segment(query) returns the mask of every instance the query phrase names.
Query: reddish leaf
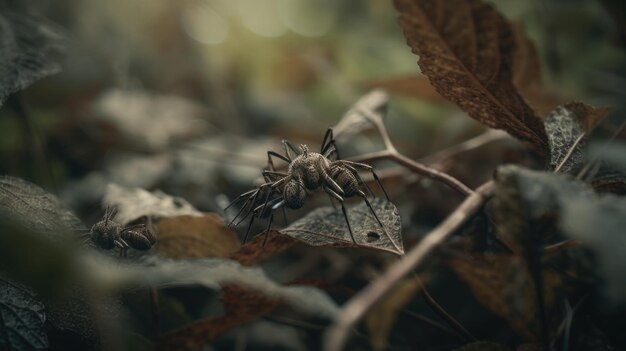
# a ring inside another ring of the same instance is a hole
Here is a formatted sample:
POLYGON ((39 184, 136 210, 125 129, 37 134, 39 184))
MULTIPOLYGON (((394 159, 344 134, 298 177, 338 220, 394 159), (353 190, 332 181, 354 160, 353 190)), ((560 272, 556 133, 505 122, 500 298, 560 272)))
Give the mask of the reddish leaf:
POLYGON ((235 327, 244 324, 270 312, 280 304, 280 300, 267 297, 257 292, 234 285, 222 286, 222 300, 225 311, 225 315, 203 319, 177 329, 167 334, 158 346, 158 350, 197 350, 218 336, 235 327))
POLYGON ((422 71, 441 95, 454 102, 473 118, 490 127, 504 130, 533 147, 543 155, 548 149, 546 134, 542 122, 519 94, 513 83, 512 71, 514 48, 514 38, 509 23, 491 6, 480 0, 393 0, 400 14, 400 22, 409 45, 414 53, 420 56, 419 64, 422 71))

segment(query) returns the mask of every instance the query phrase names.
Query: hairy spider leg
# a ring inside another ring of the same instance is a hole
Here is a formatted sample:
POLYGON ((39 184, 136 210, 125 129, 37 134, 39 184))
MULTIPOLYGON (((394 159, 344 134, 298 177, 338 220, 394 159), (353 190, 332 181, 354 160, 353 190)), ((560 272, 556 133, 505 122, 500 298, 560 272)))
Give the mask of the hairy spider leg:
POLYGON ((255 217, 260 210, 264 210, 268 204, 271 195, 277 187, 290 178, 286 177, 270 185, 270 189, 267 194, 265 199, 263 205, 257 207, 247 213, 237 225, 243 221, 248 215, 252 214, 251 219, 246 232, 243 243, 245 243, 249 234, 249 232, 255 217))
POLYGON ((264 170, 262 173, 264 177, 267 182, 272 182, 277 180, 273 180, 272 177, 278 177, 282 178, 288 176, 288 174, 283 172, 274 171, 268 170, 264 170))
POLYGON ((348 170, 352 172, 352 173, 360 184, 364 186, 367 190, 369 194, 373 197, 374 197, 374 194, 370 187, 365 182, 359 174, 357 170, 353 167, 348 164, 344 164, 344 165, 348 170))
POLYGON ((338 150, 333 134, 332 128, 328 128, 323 139, 323 140, 320 153, 326 157, 329 158, 334 152, 336 156, 336 160, 340 158, 338 150), (333 146, 334 150, 330 149, 332 145, 332 148, 333 146))
POLYGON ((128 243, 122 239, 121 238, 119 239, 114 240, 114 244, 120 248, 120 257, 126 257, 127 250, 129 247, 128 243))
POLYGON ((289 148, 290 149, 295 153, 293 154, 298 155, 300 154, 297 150, 296 148, 290 141, 283 139, 281 142, 287 156, 290 160, 291 162, 291 156, 289 152, 289 148))
POLYGON ((267 151, 268 159, 268 166, 269 170, 274 171, 275 171, 275 167, 273 163, 272 156, 276 157, 288 163, 291 163, 291 160, 285 156, 279 154, 279 153, 269 150, 271 151, 267 151))
POLYGON ((357 194, 363 198, 366 204, 383 231, 383 232, 388 238, 396 249, 400 252, 401 250, 398 246, 394 241, 392 237, 388 234, 383 224, 377 215, 371 204, 367 198, 367 196, 363 192, 359 190, 357 194))
POLYGON ((354 162, 352 161, 343 160, 339 161, 336 162, 339 162, 356 167, 359 167, 370 171, 372 174, 375 180, 384 194, 387 200, 388 202, 389 200, 390 202, 389 197, 380 180, 378 176, 374 170, 372 166, 362 163, 354 162))
POLYGON ((282 207, 284 209, 285 200, 281 199, 280 201, 272 206, 268 223, 268 227, 267 227, 263 242, 262 247, 264 247, 267 241, 271 228, 274 212, 277 209, 282 207))
POLYGON ((244 237, 243 243, 245 243, 246 242, 255 217, 262 217, 263 214, 266 208, 269 204, 273 205, 276 201, 281 201, 282 199, 281 197, 273 199, 274 200, 269 201, 269 196, 271 192, 266 197, 263 204, 258 206, 248 213, 238 224, 242 222, 250 214, 252 214, 251 218, 244 237))
MULTIPOLYGON (((256 200, 260 192, 265 188, 270 187, 274 189, 275 186, 281 185, 288 178, 286 177, 274 182, 268 182, 260 185, 259 187, 241 195, 238 197, 243 197, 248 194, 252 194, 246 200, 236 215, 231 221, 228 226, 232 228, 232 225, 236 220, 243 212, 250 203, 250 207, 254 206, 256 200)), ((243 217, 244 219, 248 216, 249 212, 243 217)), ((235 225, 236 228, 241 221, 235 225)), ((236 201, 237 199, 233 200, 236 201)))
POLYGON ((354 244, 357 245, 356 241, 354 237, 350 223, 348 218, 347 211, 344 204, 344 199, 332 189, 326 186, 324 186, 324 190, 332 197, 333 197, 339 201, 341 205, 342 210, 346 223, 348 227, 349 233, 354 244))

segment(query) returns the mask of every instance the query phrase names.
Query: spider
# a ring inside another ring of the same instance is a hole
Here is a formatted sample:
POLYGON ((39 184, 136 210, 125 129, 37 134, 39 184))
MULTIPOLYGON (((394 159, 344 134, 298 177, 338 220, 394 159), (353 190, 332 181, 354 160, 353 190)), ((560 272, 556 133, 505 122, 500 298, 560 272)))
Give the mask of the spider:
POLYGON ((356 244, 355 240, 344 203, 345 199, 357 196, 363 199, 384 232, 385 228, 373 208, 365 193, 359 187, 364 186, 369 193, 373 195, 372 191, 365 183, 360 176, 357 169, 370 171, 388 201, 388 196, 379 178, 370 165, 346 160, 340 160, 333 134, 331 127, 326 132, 319 153, 309 151, 308 147, 303 144, 297 149, 290 141, 282 140, 285 156, 273 151, 268 151, 268 168, 262 172, 265 182, 258 187, 242 194, 236 198, 226 207, 225 211, 239 201, 245 199, 240 209, 228 226, 239 225, 250 214, 251 218, 244 239, 245 244, 255 217, 269 217, 264 244, 271 227, 274 211, 281 208, 298 209, 303 206, 309 192, 322 188, 331 198, 331 203, 335 206, 333 199, 339 202, 352 240, 356 244), (279 171, 274 167, 273 156, 288 163, 288 168, 286 172, 279 171), (265 191, 265 195, 262 204, 257 206, 258 197, 265 191), (239 222, 233 224, 244 213, 239 222), (278 195, 271 199, 273 194, 278 195))
POLYGON ((102 220, 93 225, 89 234, 93 242, 100 248, 108 250, 118 247, 120 250, 120 256, 125 257, 128 249, 133 248, 137 250, 146 251, 150 249, 156 241, 155 230, 149 216, 147 222, 128 226, 123 226, 113 220, 117 212, 115 208, 107 206, 102 220))

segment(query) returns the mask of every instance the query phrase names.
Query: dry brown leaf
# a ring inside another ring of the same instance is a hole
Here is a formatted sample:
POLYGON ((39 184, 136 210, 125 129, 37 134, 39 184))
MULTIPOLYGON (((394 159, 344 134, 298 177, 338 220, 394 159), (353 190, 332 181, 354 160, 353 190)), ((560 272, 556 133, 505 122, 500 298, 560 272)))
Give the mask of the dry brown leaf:
MULTIPOLYGON (((449 261, 450 266, 469 287, 478 301, 489 310, 506 320, 516 332, 528 340, 538 340, 540 334, 541 322, 539 318, 534 283, 522 259, 516 256, 504 255, 495 255, 491 256, 484 256, 478 260, 453 259, 449 261)), ((544 271, 544 298, 549 310, 558 300, 557 289, 561 284, 560 276, 551 271, 544 271)))
POLYGON ((277 231, 271 230, 264 246, 265 234, 258 235, 248 242, 239 248, 240 249, 229 257, 245 266, 252 266, 259 262, 264 260, 290 248, 299 243, 299 241, 288 236, 282 235, 277 231))
POLYGON ((267 314, 280 305, 281 301, 277 299, 269 298, 257 292, 234 285, 227 285, 222 287, 222 301, 225 312, 224 316, 219 316, 203 319, 177 329, 166 334, 159 344, 157 349, 170 351, 177 350, 183 351, 199 349, 218 336, 235 327, 256 319, 263 315, 267 314))
POLYGON ((176 259, 187 258, 218 257, 227 257, 239 249, 240 243, 236 233, 225 225, 220 216, 213 214, 207 214, 201 217, 191 216, 186 215, 161 219, 158 223, 158 240, 155 246, 157 251, 163 256, 176 259))
POLYGON ((429 82, 426 76, 419 74, 411 75, 383 78, 371 81, 366 83, 367 86, 371 88, 380 88, 390 93, 402 95, 435 102, 443 102, 448 101, 442 97, 429 82))
POLYGON ((542 84, 542 79, 541 66, 537 50, 533 42, 526 36, 523 28, 520 23, 513 23, 511 27, 514 35, 515 45, 515 53, 513 57, 513 81, 516 87, 525 93, 525 90, 529 88, 541 86, 542 84))
POLYGON ((405 305, 409 303, 416 293, 421 288, 422 280, 415 279, 406 279, 398 283, 396 287, 391 291, 383 301, 375 305, 366 316, 365 321, 369 331, 371 345, 374 350, 384 350, 387 346, 387 340, 390 332, 395 322, 398 313, 405 305))
POLYGON ((492 128, 502 129, 533 147, 543 155, 548 149, 546 134, 542 122, 519 94, 512 80, 514 45, 513 33, 506 19, 491 6, 480 0, 394 0, 394 4, 400 13, 400 22, 409 45, 414 53, 420 56, 419 66, 435 88, 442 96, 454 102, 473 118, 492 128))

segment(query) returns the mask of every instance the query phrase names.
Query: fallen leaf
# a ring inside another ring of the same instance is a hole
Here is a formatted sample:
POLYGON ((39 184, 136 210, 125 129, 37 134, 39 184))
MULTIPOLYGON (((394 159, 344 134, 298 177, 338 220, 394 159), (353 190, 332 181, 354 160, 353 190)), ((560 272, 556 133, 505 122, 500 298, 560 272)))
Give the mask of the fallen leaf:
POLYGON ((364 202, 359 204, 347 207, 347 211, 351 227, 356 243, 353 242, 345 219, 341 210, 330 207, 318 208, 280 231, 281 233, 311 246, 350 247, 366 248, 385 251, 400 255, 404 254, 400 217, 397 209, 394 204, 379 198, 374 198, 370 203, 384 226, 383 231, 364 202))
POLYGON ((103 203, 104 206, 115 206, 118 210, 115 220, 123 225, 142 217, 149 217, 156 218, 182 216, 183 215, 200 217, 204 215, 197 210, 188 202, 184 199, 166 194, 158 190, 152 192, 139 188, 130 188, 111 183, 107 188, 103 203))
POLYGON ((207 214, 202 217, 189 216, 187 215, 160 219, 157 225, 158 231, 158 240, 155 246, 157 252, 163 256, 176 259, 185 258, 218 257, 227 257, 239 249, 240 243, 236 233, 224 224, 220 216, 213 214, 207 214))
MULTIPOLYGON (((538 340, 540 334, 541 322, 539 317, 534 282, 529 273, 523 260, 519 257, 507 255, 484 255, 475 260, 451 259, 448 264, 469 287, 477 300, 488 309, 508 322, 520 335, 529 340, 538 340)), ((559 300, 559 289, 561 285, 561 278, 551 270, 544 270, 544 297, 548 311, 554 308, 559 300)))
POLYGON ((227 285, 222 288, 222 301, 225 312, 223 316, 212 317, 197 321, 170 332, 164 336, 158 346, 158 350, 198 350, 216 337, 233 328, 259 318, 259 317, 269 313, 281 304, 281 300, 273 298, 266 297, 257 292, 234 285, 227 285))
POLYGON ((194 137, 201 136, 209 130, 209 124, 204 118, 208 113, 205 108, 193 102, 179 96, 167 95, 162 96, 139 90, 128 90, 114 89, 106 92, 97 99, 93 107, 93 119, 100 122, 104 122, 112 126, 119 135, 128 143, 139 149, 155 151, 163 150, 176 141, 184 141, 194 137))
POLYGON ((278 231, 272 230, 269 235, 266 241, 265 234, 258 235, 240 247, 238 251, 232 254, 230 258, 241 263, 243 266, 252 266, 264 260, 290 248, 301 242, 286 235, 281 235, 278 231))
POLYGON ((421 288, 422 282, 417 278, 401 280, 388 294, 381 302, 372 307, 364 319, 369 331, 371 345, 374 350, 384 350, 387 346, 387 342, 389 334, 392 329, 397 317, 399 311, 412 300, 418 290, 421 288))
POLYGON ((431 1, 423 0, 394 0, 395 5, 400 14, 400 23, 408 43, 414 53, 420 56, 419 66, 435 88, 442 96, 454 102, 473 118, 492 128, 502 129, 533 147, 542 155, 548 151, 547 137, 542 122, 519 94, 512 80, 514 45, 513 33, 506 19, 491 6, 480 0, 431 1))

